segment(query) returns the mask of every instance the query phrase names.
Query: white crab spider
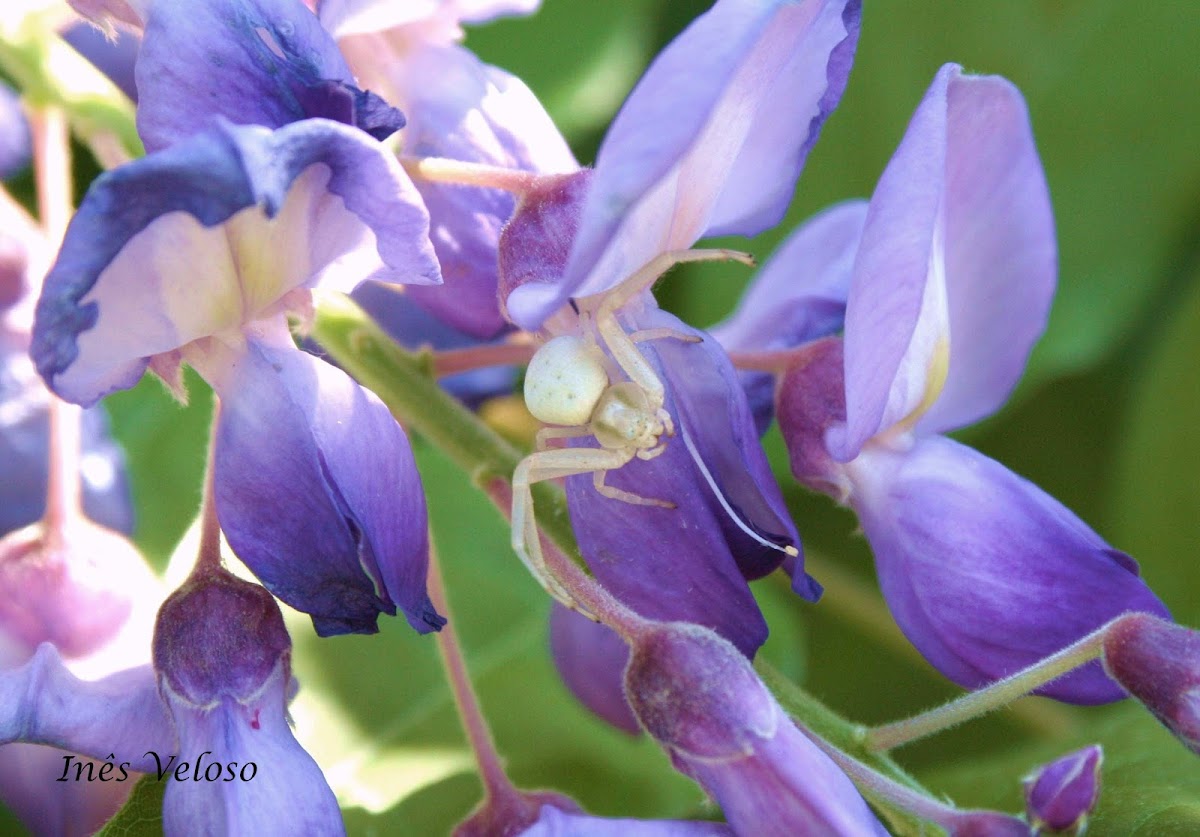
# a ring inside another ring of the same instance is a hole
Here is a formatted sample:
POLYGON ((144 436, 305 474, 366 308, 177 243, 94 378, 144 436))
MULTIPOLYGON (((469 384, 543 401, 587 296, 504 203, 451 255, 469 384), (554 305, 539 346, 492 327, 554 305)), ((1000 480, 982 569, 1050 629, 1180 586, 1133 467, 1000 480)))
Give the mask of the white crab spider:
POLYGON ((747 254, 730 250, 687 250, 662 253, 603 296, 590 319, 586 309, 580 312, 585 336, 561 335, 546 342, 534 355, 527 370, 524 393, 527 408, 541 422, 557 426, 541 428, 536 437, 536 449, 519 463, 513 474, 512 547, 551 594, 568 607, 579 608, 544 565, 530 487, 535 482, 592 472, 595 489, 606 497, 633 504, 675 508, 670 502, 638 495, 605 484, 605 475, 636 458, 650 460, 665 451, 666 438, 674 435, 674 423, 665 408, 664 386, 636 344, 647 340, 669 338, 691 341, 699 339, 667 329, 654 329, 627 334, 618 321, 616 312, 676 263, 729 259, 753 266, 754 260, 747 254), (594 436, 601 448, 547 449, 548 440, 594 436))

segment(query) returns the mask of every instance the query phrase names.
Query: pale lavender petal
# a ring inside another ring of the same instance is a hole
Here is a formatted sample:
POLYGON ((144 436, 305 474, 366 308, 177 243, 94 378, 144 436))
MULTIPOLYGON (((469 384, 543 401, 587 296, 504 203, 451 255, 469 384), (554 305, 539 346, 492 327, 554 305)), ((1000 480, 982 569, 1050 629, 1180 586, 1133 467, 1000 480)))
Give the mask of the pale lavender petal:
MULTIPOLYGON (((842 330, 850 279, 867 207, 866 201, 849 201, 827 209, 794 231, 756 274, 734 313, 727 319, 709 331, 728 351, 766 351, 791 349, 842 330)), ((766 432, 774 415, 776 377, 766 372, 741 372, 740 377, 761 435, 766 432)))
POLYGON ((628 646, 617 634, 607 627, 555 603, 550 619, 550 646, 555 665, 566 686, 585 707, 610 724, 631 734, 639 734, 641 729, 625 698, 623 683, 623 673, 629 658, 628 646))
MULTIPOLYGON (((419 157, 438 157, 535 172, 569 172, 578 168, 568 146, 532 92, 517 77, 485 64, 466 49, 455 45, 412 50, 390 68, 394 83, 402 91, 409 122, 404 134, 404 152, 419 157)), ((508 325, 500 313, 497 297, 497 249, 501 230, 513 212, 515 198, 501 190, 417 183, 431 216, 431 237, 446 280, 446 288, 413 289, 413 300, 452 326, 481 338, 492 338, 508 325)))
POLYGON ((0 671, 0 705, 10 710, 0 714, 0 744, 17 741, 50 745, 93 758, 129 763, 129 769, 146 772, 154 769, 154 760, 147 752, 167 753, 176 751, 177 739, 169 714, 160 699, 154 673, 149 665, 123 671, 95 681, 81 681, 66 669, 53 645, 45 642, 28 662, 18 668, 0 671))
MULTIPOLYGON (((1166 616, 1166 608, 1139 577, 1134 559, 1110 547, 1073 513, 1032 484, 987 457, 942 436, 924 437, 903 454, 868 447, 848 470, 854 483, 851 501, 874 552, 882 591, 901 629, 929 661, 950 679, 970 689, 1016 672, 1065 647, 1125 611, 1139 611, 1166 616)), ((1052 682, 1039 693, 1074 703, 1101 703, 1123 698, 1123 690, 1105 676, 1097 662, 1052 682)))
POLYGON ((139 100, 137 119, 139 132, 148 149, 154 151, 215 126, 222 119, 238 124, 252 124, 275 128, 307 118, 322 117, 357 125, 381 140, 403 125, 403 116, 354 86, 354 77, 333 40, 313 14, 296 0, 191 0, 187 3, 156 2, 151 7, 135 71, 139 100))
POLYGON ((424 497, 407 438, 380 401, 337 369, 295 349, 273 349, 253 344, 223 379, 213 382, 223 401, 215 449, 217 512, 232 549, 277 597, 311 616, 318 633, 375 632, 378 613, 394 614, 398 604, 416 631, 436 630, 444 621, 436 614, 425 591, 428 551, 424 497))
POLYGON ((1003 78, 963 76, 958 65, 946 65, 938 74, 913 117, 904 138, 880 180, 868 212, 846 312, 847 426, 830 434, 831 452, 843 462, 853 458, 868 438, 896 425, 936 432, 961 426, 992 412, 1008 397, 1046 320, 1057 276, 1054 231, 1047 189, 1020 94, 1003 78))
POLYGON ((123 775, 118 764, 112 764, 105 771, 106 782, 98 780, 105 763, 87 759, 49 746, 15 743, 0 746, 0 801, 35 835, 94 834, 114 815, 124 802, 138 777, 127 766, 123 775), (69 777, 67 781, 56 781, 63 776, 69 777))
POLYGON ((163 801, 163 826, 168 834, 299 834, 319 836, 345 834, 339 806, 318 765, 296 740, 287 720, 286 701, 289 679, 286 665, 281 662, 260 693, 247 704, 226 696, 214 706, 200 709, 167 692, 180 740, 176 770, 182 770, 183 780, 169 782, 163 801))
POLYGON ((240 329, 243 323, 277 309, 284 294, 296 287, 326 286, 347 291, 366 278, 411 282, 439 282, 438 266, 427 236, 428 217, 410 181, 394 159, 361 132, 326 120, 307 120, 272 132, 262 128, 227 125, 102 175, 92 186, 73 220, 38 304, 31 354, 48 385, 66 399, 89 405, 109 392, 135 384, 155 354, 168 352, 222 329, 240 329))
POLYGON ((854 260, 858 247, 867 210, 867 202, 855 200, 833 206, 810 219, 788 236, 756 274, 732 315, 709 331, 728 350, 765 350, 795 347, 841 330, 854 260))
POLYGON ((507 301, 514 320, 526 328, 537 324, 571 297, 605 292, 661 252, 689 247, 705 233, 755 234, 778 222, 791 200, 796 178, 825 118, 836 105, 846 81, 857 40, 860 9, 857 0, 805 0, 799 3, 720 0, 661 53, 623 106, 598 153, 595 177, 565 276, 552 288, 526 284, 507 301))

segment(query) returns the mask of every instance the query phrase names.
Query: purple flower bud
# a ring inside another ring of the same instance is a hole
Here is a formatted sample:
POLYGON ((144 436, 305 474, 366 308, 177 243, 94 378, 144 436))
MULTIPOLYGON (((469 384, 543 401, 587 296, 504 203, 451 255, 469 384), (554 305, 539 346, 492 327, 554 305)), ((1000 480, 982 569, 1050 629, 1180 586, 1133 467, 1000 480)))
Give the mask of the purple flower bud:
POLYGON ((260 586, 243 581, 224 571, 193 575, 163 603, 158 615, 153 646, 155 667, 172 697, 198 708, 228 698, 243 702, 253 698, 282 659, 286 669, 291 644, 277 604, 268 592, 260 586))
POLYGON ((644 727, 667 751, 676 767, 699 782, 719 803, 735 832, 759 835, 822 834, 887 834, 848 778, 805 734, 792 724, 741 653, 731 643, 708 629, 684 623, 658 624, 635 639, 625 679, 628 701, 644 727))
POLYGON ((1040 768, 1024 780, 1027 816, 1036 831, 1068 832, 1074 834, 1082 832, 1088 816, 1098 800, 1100 788, 1100 770, 1103 754, 1100 746, 1093 745, 1063 757, 1040 768))
POLYGON ((1108 674, 1149 709, 1151 713, 1191 750, 1200 755, 1200 632, 1144 614, 1130 614, 1113 625, 1106 634, 1103 647, 1103 665, 1108 674))

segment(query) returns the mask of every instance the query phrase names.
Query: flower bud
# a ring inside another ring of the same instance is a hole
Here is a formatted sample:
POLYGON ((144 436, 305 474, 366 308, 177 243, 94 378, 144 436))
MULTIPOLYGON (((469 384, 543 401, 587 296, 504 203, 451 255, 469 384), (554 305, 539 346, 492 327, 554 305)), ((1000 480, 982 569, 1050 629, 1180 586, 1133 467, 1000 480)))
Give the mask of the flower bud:
POLYGON ((762 835, 821 834, 887 834, 845 774, 805 734, 792 724, 737 648, 713 631, 690 623, 658 624, 634 639, 625 681, 629 703, 642 725, 666 749, 676 767, 699 782, 717 800, 735 833, 762 835))
POLYGON ((1047 832, 1077 834, 1084 830, 1087 818, 1096 805, 1100 789, 1100 767, 1103 755, 1100 746, 1093 745, 1063 757, 1040 768, 1024 780, 1027 817, 1037 833, 1047 832))
POLYGON ((1103 647, 1103 663, 1107 674, 1135 697, 1189 749, 1200 755, 1200 632, 1145 614, 1137 613, 1124 616, 1106 632, 1103 647))
POLYGON ((153 654, 155 668, 173 695, 197 708, 207 707, 228 697, 240 701, 248 700, 259 692, 280 661, 290 653, 291 643, 278 606, 272 596, 262 587, 239 579, 223 570, 195 574, 169 597, 160 610, 155 628, 153 654))

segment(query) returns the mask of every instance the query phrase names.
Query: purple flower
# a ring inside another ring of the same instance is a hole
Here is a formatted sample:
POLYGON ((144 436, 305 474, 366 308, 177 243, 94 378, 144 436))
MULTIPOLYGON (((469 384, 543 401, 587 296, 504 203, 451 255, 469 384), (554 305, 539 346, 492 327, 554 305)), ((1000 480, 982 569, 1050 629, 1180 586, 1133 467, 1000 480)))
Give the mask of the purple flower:
MULTIPOLYGON (((844 86, 857 39, 859 7, 855 2, 754 3, 724 0, 700 17, 656 59, 619 113, 602 145, 594 171, 548 180, 524 197, 501 245, 501 294, 509 317, 520 327, 605 342, 603 328, 668 336, 639 342, 641 389, 649 379, 662 384, 662 408, 674 424, 674 434, 652 459, 634 458, 604 474, 608 487, 655 501, 653 505, 629 503, 597 492, 591 472, 567 479, 568 504, 580 546, 596 578, 623 601, 648 618, 687 621, 715 628, 749 656, 764 642, 768 630, 746 582, 772 572, 800 543, 763 453, 753 417, 732 364, 716 341, 658 309, 649 292, 625 292, 612 324, 596 323, 605 299, 632 276, 711 233, 758 233, 781 218, 805 157, 844 86)), ((796 591, 813 600, 821 590, 796 561, 796 591)))
POLYGON ((156 150, 217 125, 220 120, 276 128, 308 118, 325 118, 355 126, 379 140, 387 137, 404 125, 404 116, 374 94, 359 89, 335 42, 309 10, 296 0, 197 0, 185 4, 165 2, 151 4, 145 22, 145 30, 135 69, 139 101, 137 112, 138 130, 148 150, 156 150))
POLYGON ((214 449, 218 516, 234 550, 281 599, 312 616, 320 634, 375 630, 376 615, 402 609, 415 629, 424 632, 441 626, 424 590, 427 550, 424 500, 407 440, 382 403, 339 371, 296 349, 287 328, 287 312, 305 313, 315 286, 349 291, 363 279, 436 282, 439 273, 427 237, 427 217, 409 181, 392 158, 358 130, 324 120, 309 120, 276 130, 224 125, 100 177, 82 202, 38 306, 32 354, 47 384, 66 399, 89 404, 109 391, 130 386, 150 367, 178 390, 180 362, 187 361, 214 387, 223 402, 214 449))
POLYGON ((1146 614, 1133 614, 1118 621, 1104 636, 1103 664, 1107 673, 1140 702, 1189 749, 1200 755, 1200 632, 1170 623, 1146 614))
MULTIPOLYGON (((823 311, 837 288, 848 286, 843 337, 820 340, 799 351, 778 392, 779 416, 797 479, 854 507, 874 551, 882 590, 903 632, 938 669, 963 686, 976 687, 1011 674, 1064 647, 1125 611, 1167 612, 1138 576, 1136 562, 1110 546, 1060 503, 999 464, 940 435, 997 410, 1011 392, 1046 319, 1055 284, 1055 244, 1049 198, 1021 95, 1001 78, 964 76, 955 64, 939 71, 869 203, 848 282, 844 247, 858 235, 849 222, 838 236, 827 214, 798 236, 813 246, 796 248, 791 270, 805 276, 812 269, 832 273, 793 290, 794 300, 819 299, 823 311)), ((1093 664, 1047 685, 1042 693, 1081 704, 1116 700, 1122 692, 1093 664)), ((780 322, 785 333, 802 316, 794 313, 780 322)))
POLYGON ((1024 781, 1027 816, 1037 833, 1083 833, 1087 819, 1098 801, 1100 790, 1100 768, 1103 755, 1100 746, 1093 745, 1063 757, 1039 768, 1024 781))
POLYGON ((187 780, 169 782, 163 802, 163 824, 167 834, 277 832, 336 835, 344 832, 337 803, 318 766, 293 737, 287 718, 287 696, 292 690, 289 640, 277 604, 264 590, 219 570, 194 575, 168 599, 159 613, 154 640, 154 666, 132 668, 93 682, 76 679, 64 668, 55 647, 45 643, 22 668, 0 674, 0 702, 16 709, 0 720, 0 740, 45 743, 110 763, 117 770, 184 776, 187 780), (193 775, 210 777, 219 772, 221 781, 191 781, 193 775))
MULTIPOLYGON (((573 155, 537 99, 519 78, 483 62, 456 42, 462 38, 459 22, 478 22, 499 13, 532 11, 537 2, 445 2, 414 4, 345 1, 321 3, 320 18, 336 36, 356 76, 403 109, 409 121, 402 136, 402 153, 414 157, 437 157, 535 173, 566 172, 578 168, 573 155)), ((411 300, 444 323, 480 339, 491 339, 509 329, 497 305, 497 249, 502 227, 513 213, 515 197, 502 190, 418 182, 418 188, 430 211, 432 240, 447 283, 445 287, 413 289, 411 300)))
POLYGON ((649 734, 663 746, 677 768, 696 780, 717 800, 734 832, 754 835, 835 834, 887 834, 848 778, 831 759, 788 719, 741 652, 720 636, 699 626, 676 623, 653 626, 634 640, 624 682, 634 712, 649 734))
MULTIPOLYGON (((82 517, 70 515, 60 523, 31 525, 8 534, 0 542, 0 679, 29 661, 42 643, 51 643, 74 675, 93 680, 149 661, 149 637, 155 612, 164 592, 141 556, 125 538, 82 517)), ((33 743, 0 744, 0 799, 37 833, 92 833, 112 815, 128 795, 128 786, 95 782, 53 782, 62 773, 65 751, 33 743)), ((16 711, 18 703, 5 697, 6 712, 16 711)))

